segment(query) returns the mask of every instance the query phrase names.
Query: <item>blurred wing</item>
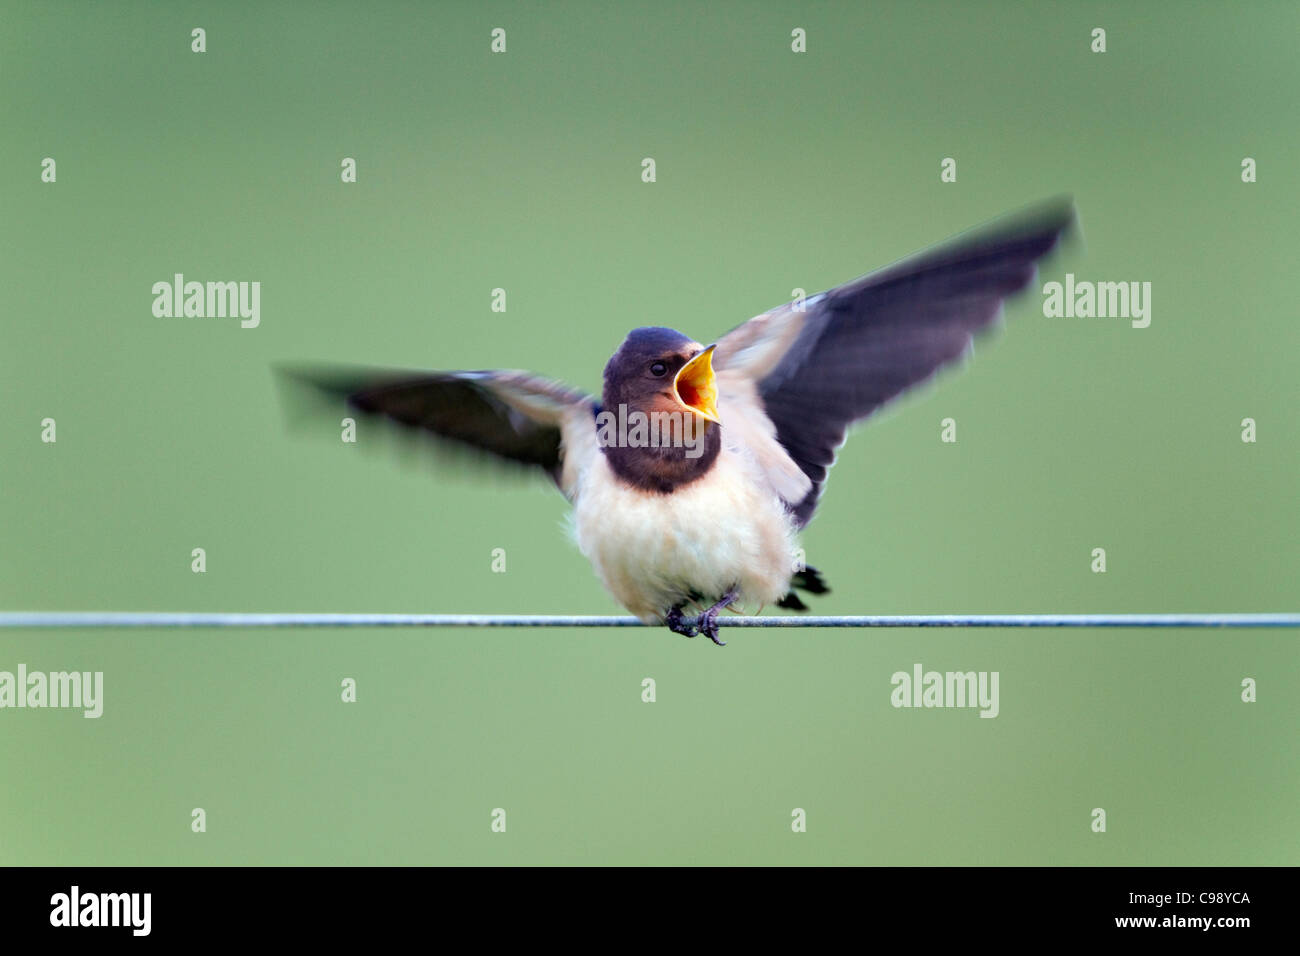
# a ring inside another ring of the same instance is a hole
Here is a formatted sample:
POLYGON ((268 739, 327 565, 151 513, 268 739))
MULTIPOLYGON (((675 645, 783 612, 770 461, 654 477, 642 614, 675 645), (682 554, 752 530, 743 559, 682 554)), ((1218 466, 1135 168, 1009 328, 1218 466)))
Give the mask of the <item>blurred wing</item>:
POLYGON ((742 324, 720 340, 713 360, 718 371, 721 413, 727 422, 727 400, 743 409, 756 401, 774 428, 776 440, 809 481, 808 491, 799 499, 784 496, 802 527, 810 520, 829 469, 851 423, 868 416, 906 390, 925 381, 969 350, 974 335, 995 321, 1006 298, 1024 289, 1034 278, 1036 261, 1051 250, 1074 220, 1074 205, 1069 199, 1052 202, 964 234, 879 271, 806 300, 802 312, 789 303, 742 324))
POLYGON ((595 448, 593 400, 588 395, 543 378, 517 371, 422 372, 328 367, 280 369, 284 377, 308 386, 321 395, 341 400, 353 409, 428 432, 431 436, 488 454, 499 461, 542 469, 570 498, 578 462, 595 448))

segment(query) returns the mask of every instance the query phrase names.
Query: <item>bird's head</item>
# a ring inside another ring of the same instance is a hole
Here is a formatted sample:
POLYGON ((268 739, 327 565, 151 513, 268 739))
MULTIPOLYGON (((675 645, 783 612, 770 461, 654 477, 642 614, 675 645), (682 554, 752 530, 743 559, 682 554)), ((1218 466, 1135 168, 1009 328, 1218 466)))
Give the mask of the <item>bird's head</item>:
POLYGON ((689 414, 705 421, 720 424, 716 403, 717 389, 711 360, 714 346, 705 347, 673 329, 658 327, 643 327, 632 331, 606 365, 604 372, 603 404, 606 409, 616 410, 620 405, 648 414, 655 412, 689 414))
POLYGON ((707 473, 721 449, 716 382, 712 365, 713 345, 707 348, 670 328, 648 327, 632 331, 608 363, 604 371, 603 407, 597 418, 598 440, 613 469, 624 481, 644 489, 668 492, 707 473))

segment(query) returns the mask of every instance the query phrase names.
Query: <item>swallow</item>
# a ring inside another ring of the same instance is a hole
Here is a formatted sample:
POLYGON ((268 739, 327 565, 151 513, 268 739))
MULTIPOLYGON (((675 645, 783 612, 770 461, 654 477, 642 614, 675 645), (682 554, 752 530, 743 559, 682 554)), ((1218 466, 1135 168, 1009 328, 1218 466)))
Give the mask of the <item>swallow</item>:
POLYGON ((637 618, 688 637, 703 634, 719 645, 718 618, 723 609, 755 613, 768 605, 807 610, 796 589, 815 595, 829 590, 820 573, 797 560, 797 535, 813 517, 848 428, 969 354, 974 337, 997 321, 1005 301, 1035 280, 1037 262, 1054 248, 1075 220, 1073 202, 1060 198, 980 227, 851 282, 754 316, 708 345, 670 327, 632 329, 605 366, 600 398, 528 372, 495 370, 442 372, 288 367, 280 371, 363 414, 383 417, 437 439, 545 474, 572 505, 572 535, 607 590, 637 618))

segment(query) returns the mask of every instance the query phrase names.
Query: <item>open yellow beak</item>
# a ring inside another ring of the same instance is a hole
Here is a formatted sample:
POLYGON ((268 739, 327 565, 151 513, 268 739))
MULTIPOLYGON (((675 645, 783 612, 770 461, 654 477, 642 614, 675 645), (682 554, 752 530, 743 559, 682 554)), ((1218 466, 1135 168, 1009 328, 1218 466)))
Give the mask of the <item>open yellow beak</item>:
POLYGON ((685 364, 679 371, 674 380, 674 391, 680 403, 692 412, 714 423, 721 424, 716 405, 717 395, 716 379, 711 363, 711 357, 716 344, 705 349, 685 364))

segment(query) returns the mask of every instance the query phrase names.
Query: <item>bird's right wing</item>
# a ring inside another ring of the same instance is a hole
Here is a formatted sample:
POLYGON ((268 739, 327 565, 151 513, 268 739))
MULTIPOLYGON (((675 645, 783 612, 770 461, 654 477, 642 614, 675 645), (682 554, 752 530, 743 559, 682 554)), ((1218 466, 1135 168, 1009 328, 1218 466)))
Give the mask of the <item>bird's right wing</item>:
POLYGON ((572 499, 581 470, 597 450, 594 425, 595 403, 590 396, 550 380, 519 371, 426 372, 328 366, 322 367, 281 367, 282 380, 309 387, 318 396, 340 401, 356 411, 418 429, 437 439, 486 454, 495 461, 538 468, 547 474, 567 497, 572 499))

